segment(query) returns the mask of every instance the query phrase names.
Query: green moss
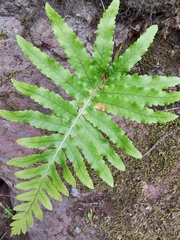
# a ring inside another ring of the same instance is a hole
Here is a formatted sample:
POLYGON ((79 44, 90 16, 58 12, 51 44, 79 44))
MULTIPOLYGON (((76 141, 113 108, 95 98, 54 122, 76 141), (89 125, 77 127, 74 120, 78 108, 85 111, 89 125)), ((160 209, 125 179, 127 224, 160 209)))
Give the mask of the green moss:
POLYGON ((16 77, 16 75, 20 73, 20 71, 16 71, 12 70, 12 71, 7 73, 0 77, 0 83, 1 85, 7 82, 8 81, 12 80, 11 79, 16 77))
POLYGON ((13 110, 18 110, 19 108, 11 99, 12 95, 14 97, 21 98, 21 99, 25 97, 23 95, 18 93, 15 91, 2 91, 0 94, 0 101, 3 102, 4 108, 4 109, 12 111, 13 110))
MULTIPOLYGON (((140 160, 134 159, 121 152, 118 153, 126 164, 126 172, 121 172, 114 168, 111 168, 114 179, 115 185, 113 188, 109 187, 102 181, 100 181, 96 173, 89 169, 91 175, 96 188, 101 192, 106 191, 112 201, 104 203, 104 213, 103 218, 99 216, 98 220, 93 222, 88 219, 87 214, 84 217, 87 222, 93 227, 104 232, 109 240, 120 239, 156 239, 160 238, 167 239, 176 239, 175 231, 176 233, 178 230, 178 218, 167 217, 167 212, 172 213, 177 212, 178 194, 178 187, 180 184, 180 179, 178 175, 172 175, 172 170, 176 168, 179 161, 179 154, 180 149, 179 140, 179 131, 180 122, 179 118, 174 121, 163 125, 158 124, 146 125, 142 125, 140 124, 135 127, 133 141, 139 150, 144 154, 149 150, 152 149, 145 157, 140 160), (143 189, 144 184, 152 185, 156 187, 168 189, 169 193, 163 195, 158 199, 153 200, 144 194, 143 189), (108 204, 111 204, 111 208, 106 209, 108 204), (157 142, 159 142, 154 149, 153 147, 157 142), (148 209, 152 209, 152 211, 148 213, 148 209)), ((128 122, 127 123, 126 127, 132 128, 132 123, 128 122)), ((86 192, 87 188, 83 188, 82 191, 86 192)), ((98 211, 94 214, 98 215, 98 211)))
MULTIPOLYGON (((20 109, 18 107, 11 99, 12 95, 14 97, 20 98, 23 98, 23 95, 15 91, 1 91, 0 94, 0 101, 3 102, 4 108, 7 110, 16 110, 20 109)), ((17 71, 14 71, 14 70, 10 72, 1 77, 0 78, 0 84, 2 85, 11 80, 11 79, 17 77, 15 76, 21 72, 17 71)))
POLYGON ((0 29, 0 43, 4 38, 5 40, 8 36, 4 33, 2 29, 0 29))
POLYGON ((21 25, 24 25, 25 21, 25 19, 22 19, 20 22, 21 25))

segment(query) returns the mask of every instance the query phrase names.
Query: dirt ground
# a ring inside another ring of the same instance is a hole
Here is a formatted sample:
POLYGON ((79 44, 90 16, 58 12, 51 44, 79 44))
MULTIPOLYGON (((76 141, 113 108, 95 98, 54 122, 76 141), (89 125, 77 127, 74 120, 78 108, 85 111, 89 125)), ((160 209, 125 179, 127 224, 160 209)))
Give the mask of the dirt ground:
MULTIPOLYGON (((144 126, 118 118, 116 120, 121 127, 127 132, 137 148, 142 152, 143 156, 142 160, 136 160, 124 154, 117 149, 117 151, 125 163, 126 167, 126 171, 121 173, 112 167, 111 169, 114 177, 115 186, 111 188, 101 181, 97 175, 89 169, 96 191, 90 192, 79 183, 77 187, 81 193, 79 198, 72 198, 72 208, 68 211, 72 211, 74 217, 79 216, 92 230, 96 230, 99 233, 97 238, 92 240, 147 240, 176 240, 180 239, 180 139, 180 120, 179 118, 172 122, 164 125, 155 124, 144 126)), ((178 27, 174 29, 173 20, 162 14, 158 13, 152 16, 151 23, 162 23, 164 21, 166 28, 161 24, 161 28, 155 42, 143 58, 131 71, 141 74, 148 74, 152 75, 159 74, 171 76, 171 75, 180 76, 180 31, 178 27)), ((13 213, 9 195, 9 191, 7 185, 2 181, 0 181, 0 239, 7 240, 28 240, 28 235, 23 235, 10 237, 10 224, 13 213)), ((129 37, 127 41, 122 44, 124 49, 139 36, 146 26, 145 19, 149 17, 144 12, 131 15, 135 19, 129 19, 127 24, 140 24, 142 30, 137 32, 133 30, 129 33, 129 37)), ((162 110, 175 112, 180 115, 179 107, 180 103, 178 102, 171 106, 167 106, 162 110)), ((78 239, 78 227, 75 234, 74 229, 69 229, 69 233, 74 239, 78 239)), ((122 11, 119 20, 127 21, 129 15, 122 11)), ((179 85, 170 90, 173 91, 180 91, 179 85)))

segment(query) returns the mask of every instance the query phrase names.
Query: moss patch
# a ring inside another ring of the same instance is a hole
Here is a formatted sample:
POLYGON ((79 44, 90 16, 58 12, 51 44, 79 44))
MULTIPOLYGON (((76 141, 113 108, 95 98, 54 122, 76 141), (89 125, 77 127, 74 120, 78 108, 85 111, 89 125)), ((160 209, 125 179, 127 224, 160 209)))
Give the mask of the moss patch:
MULTIPOLYGON (((95 187, 100 192, 104 193, 100 196, 96 193, 86 198, 83 197, 82 202, 78 198, 78 205, 74 204, 78 209, 81 204, 81 214, 89 225, 97 230, 104 232, 107 239, 136 239, 177 239, 180 235, 179 227, 180 221, 180 198, 179 193, 180 179, 179 175, 180 163, 179 157, 180 149, 180 119, 174 121, 164 125, 154 124, 145 126, 137 125, 134 132, 134 142, 139 150, 144 154, 149 151, 149 154, 145 155, 142 160, 136 160, 120 152, 118 153, 124 161, 126 166, 126 171, 123 173, 111 167, 115 182, 114 188, 109 187, 103 182, 99 178, 91 169, 90 171, 95 187), (88 217, 88 210, 93 213, 91 218, 88 217), (80 203, 86 202, 85 205, 80 203)), ((82 187, 81 191, 85 192, 88 190, 82 187)), ((126 127, 130 126, 128 122, 126 127)))
POLYGON ((8 36, 4 33, 2 29, 0 29, 0 43, 4 38, 5 40, 8 36))
MULTIPOLYGON (((18 110, 18 107, 14 102, 12 98, 16 97, 19 98, 23 98, 23 95, 15 91, 5 91, 1 90, 0 95, 0 101, 3 102, 4 109, 9 110, 18 110)), ((14 70, 0 77, 0 86, 1 86, 7 82, 11 80, 11 79, 17 77, 15 76, 21 72, 19 71, 14 71, 14 70)))

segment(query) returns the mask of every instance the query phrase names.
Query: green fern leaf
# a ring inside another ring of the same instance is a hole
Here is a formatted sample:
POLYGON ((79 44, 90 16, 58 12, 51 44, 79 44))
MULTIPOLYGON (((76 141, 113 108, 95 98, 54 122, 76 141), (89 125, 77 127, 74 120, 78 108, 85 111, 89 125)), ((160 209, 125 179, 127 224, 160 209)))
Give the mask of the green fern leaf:
MULTIPOLYGON (((135 157, 136 158, 141 158, 142 156, 140 152, 136 149, 128 137, 127 137, 122 129, 118 127, 118 126, 112 119, 112 118, 105 113, 103 112, 97 111, 92 108, 87 108, 87 114, 84 115, 86 119, 90 121, 93 125, 95 127, 106 134, 113 143, 116 144, 116 147, 121 149, 131 156, 135 157)), ((124 166, 123 163, 120 169, 120 170, 124 170, 124 166)))
POLYGON ((107 10, 103 15, 103 17, 100 21, 100 23, 98 26, 97 36, 94 47, 93 58, 93 67, 95 76, 99 76, 104 73, 106 73, 108 67, 111 60, 111 58, 113 50, 113 36, 115 23, 115 19, 118 12, 119 5, 119 1, 113 1, 112 3, 107 10))
POLYGON ((77 99, 81 99, 83 96, 86 97, 89 95, 88 90, 84 88, 83 84, 86 84, 83 82, 77 80, 79 79, 74 76, 75 75, 70 74, 69 70, 65 69, 56 61, 55 60, 39 50, 39 49, 33 46, 20 36, 17 36, 17 41, 21 48, 24 53, 35 66, 44 74, 52 80, 59 86, 64 89, 66 89, 67 94, 77 99))
POLYGON ((65 150, 67 158, 71 161, 74 168, 74 170, 76 173, 76 174, 83 184, 92 189, 93 188, 93 184, 91 178, 90 178, 88 173, 86 169, 85 162, 84 164, 83 158, 77 148, 75 144, 73 139, 68 139, 66 142, 65 150))
POLYGON ((158 111, 148 108, 149 106, 170 104, 180 99, 180 94, 176 92, 172 93, 166 91, 169 87, 180 83, 180 79, 176 77, 154 76, 156 77, 126 74, 147 50, 157 31, 157 25, 152 26, 121 56, 112 61, 113 45, 113 35, 115 24, 115 19, 118 12, 119 0, 113 0, 109 8, 105 11, 98 27, 92 58, 87 52, 83 45, 64 20, 46 3, 46 10, 47 16, 52 24, 52 28, 56 37, 67 56, 72 69, 72 73, 60 65, 57 61, 45 54, 21 37, 17 35, 17 41, 23 52, 37 68, 58 86, 65 90, 68 95, 75 99, 71 101, 67 101, 58 94, 43 88, 12 80, 14 87, 21 93, 26 95, 44 107, 52 110, 49 115, 34 110, 13 111, 0 110, 0 116, 10 121, 17 122, 23 122, 34 127, 50 131, 49 135, 18 139, 18 144, 26 148, 39 149, 44 152, 37 154, 8 160, 9 165, 22 168, 14 174, 21 182, 15 187, 23 192, 16 197, 22 203, 14 208, 18 213, 13 216, 12 229, 12 236, 27 231, 27 225, 32 227, 34 223, 34 216, 41 221, 43 216, 40 204, 52 211, 51 198, 58 201, 62 200, 62 194, 68 196, 68 190, 64 181, 74 187, 76 186, 76 181, 69 167, 70 162, 78 179, 89 188, 93 188, 93 183, 87 169, 88 165, 95 170, 101 179, 113 187, 113 178, 108 163, 122 171, 126 169, 115 148, 117 148, 136 158, 142 158, 141 154, 113 119, 112 114, 141 123, 163 123, 174 120, 177 116, 173 114, 158 111))
POLYGON ((101 94, 101 95, 105 97, 108 95, 122 99, 126 99, 132 102, 149 106, 155 105, 155 106, 159 105, 162 106, 165 104, 170 104, 175 102, 173 101, 178 101, 180 98, 180 93, 178 92, 166 93, 168 92, 164 91, 159 92, 159 90, 150 88, 139 87, 123 84, 125 85, 117 85, 119 86, 111 85, 107 86, 101 94))
POLYGON ((57 116, 63 116, 65 120, 66 119, 71 120, 77 115, 77 111, 76 110, 70 103, 70 102, 65 101, 61 96, 55 93, 41 87, 34 86, 20 82, 13 80, 12 80, 14 87, 21 92, 21 93, 31 97, 33 100, 39 103, 45 108, 50 108, 56 115, 57 116))
POLYGON ((118 58, 116 58, 109 70, 108 73, 108 75, 112 78, 110 79, 116 78, 124 73, 129 72, 132 67, 140 60, 141 60, 142 54, 143 56, 152 42, 155 35, 158 29, 156 25, 153 25, 133 44, 125 51, 123 55, 118 58))
POLYGON ((68 59, 68 61, 70 64, 75 73, 78 77, 78 79, 83 81, 84 84, 85 82, 89 88, 92 84, 93 84, 94 80, 92 72, 93 72, 92 63, 92 61, 89 55, 84 47, 84 45, 76 36, 76 35, 63 19, 51 8, 49 4, 46 4, 46 12, 48 17, 52 24, 52 28, 57 39, 67 55, 68 59))
POLYGON ((69 128, 70 126, 70 122, 65 122, 62 117, 57 117, 54 115, 46 115, 37 111, 33 111, 31 110, 11 112, 12 111, 1 110, 0 113, 1 116, 6 119, 11 121, 18 122, 24 122, 29 124, 34 127, 43 129, 51 131, 59 131, 59 128, 61 128, 62 133, 66 132, 69 128))
POLYGON ((116 81, 113 81, 113 84, 116 86, 125 84, 137 87, 141 87, 153 89, 154 88, 157 90, 167 89, 169 87, 174 86, 179 84, 179 77, 175 77, 157 76, 153 76, 155 77, 144 75, 139 75, 135 74, 131 75, 126 74, 122 74, 120 77, 116 77, 116 81))

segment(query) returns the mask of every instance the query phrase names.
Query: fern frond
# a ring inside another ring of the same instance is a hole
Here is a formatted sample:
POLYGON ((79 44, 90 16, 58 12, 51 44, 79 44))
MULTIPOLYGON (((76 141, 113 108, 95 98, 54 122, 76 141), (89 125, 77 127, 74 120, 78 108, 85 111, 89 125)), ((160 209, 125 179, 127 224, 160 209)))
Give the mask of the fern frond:
POLYGON ((61 152, 58 152, 58 157, 55 161, 56 163, 62 167, 63 175, 64 180, 71 185, 71 186, 76 187, 76 182, 70 170, 69 169, 66 164, 66 159, 65 155, 63 151, 59 151, 61 152))
POLYGON ((12 80, 14 87, 20 92, 28 96, 32 99, 40 104, 45 108, 48 108, 52 110, 56 115, 57 116, 63 116, 65 120, 70 120, 74 119, 75 116, 76 118, 77 113, 76 109, 71 105, 69 101, 65 101, 60 95, 50 91, 47 89, 45 89, 42 87, 33 86, 25 83, 16 81, 17 80, 12 80))
POLYGON ((90 59, 90 55, 89 55, 84 47, 84 44, 78 39, 76 35, 64 20, 59 16, 55 10, 51 8, 51 7, 47 2, 46 7, 46 13, 52 25, 52 28, 57 39, 67 55, 68 59, 68 61, 70 64, 75 74, 79 77, 77 78, 83 81, 83 83, 87 83, 89 88, 93 85, 94 80, 92 72, 93 72, 92 64, 92 60, 90 59))
POLYGON ((144 75, 139 75, 135 74, 131 75, 122 74, 121 76, 116 78, 116 81, 109 81, 108 80, 107 85, 114 84, 115 86, 127 84, 125 85, 131 85, 137 87, 151 88, 150 89, 154 88, 158 90, 168 89, 168 87, 171 87, 179 84, 179 77, 175 77, 159 76, 153 76, 155 77, 144 75))
POLYGON ((25 168, 30 166, 36 163, 38 163, 42 161, 43 162, 48 162, 49 158, 50 160, 54 154, 54 150, 48 150, 44 151, 44 152, 40 154, 36 154, 24 157, 14 158, 8 161, 8 165, 13 166, 15 166, 21 168, 25 168))
POLYGON ((162 91, 160 92, 159 90, 152 88, 146 88, 133 86, 124 84, 125 85, 110 85, 104 88, 104 90, 100 94, 105 97, 109 95, 116 97, 120 99, 126 99, 132 102, 139 104, 150 106, 154 105, 157 106, 157 105, 162 106, 166 104, 170 104, 175 102, 173 101, 178 101, 180 98, 180 93, 178 92, 166 93, 168 92, 162 91))
MULTIPOLYGON (((104 105, 104 110, 109 113, 111 113, 115 115, 119 115, 125 118, 126 119, 134 120, 138 122, 139 123, 157 123, 155 122, 163 123, 171 121, 177 118, 177 116, 173 114, 162 112, 155 112, 154 110, 144 107, 144 105, 135 103, 115 95, 107 95, 105 94, 103 95, 99 94, 101 95, 96 95, 93 100, 100 103, 104 105)), ((95 107, 96 109, 96 104, 95 107)))
POLYGON ((93 186, 93 185, 92 181, 87 171, 85 164, 83 160, 84 160, 77 148, 75 144, 73 139, 68 139, 66 142, 66 147, 65 145, 64 150, 68 159, 71 161, 74 168, 74 170, 77 176, 82 183, 91 189, 95 188, 93 186))
POLYGON ((143 35, 133 44, 119 57, 115 59, 112 65, 109 69, 108 74, 111 79, 112 79, 116 78, 124 73, 129 72, 132 67, 140 60, 141 60, 142 54, 143 56, 152 42, 155 35, 158 29, 156 25, 152 25, 154 26, 149 27, 143 35))
POLYGON ((112 118, 110 114, 118 115, 126 119, 134 120, 140 123, 162 123, 174 120, 177 116, 173 114, 155 111, 147 106, 168 104, 180 100, 180 93, 164 91, 169 87, 180 83, 180 79, 176 77, 148 76, 128 75, 127 73, 147 50, 157 31, 157 25, 151 27, 121 56, 117 58, 111 64, 111 57, 113 49, 113 35, 115 24, 115 18, 118 12, 119 0, 114 0, 104 14, 99 24, 92 59, 80 41, 63 19, 46 3, 46 12, 52 24, 52 28, 57 39, 67 55, 73 74, 61 66, 57 61, 45 54, 21 37, 17 35, 17 41, 24 53, 37 68, 57 85, 66 91, 69 96, 73 97, 73 101, 67 101, 58 94, 44 88, 12 80, 14 87, 19 91, 51 111, 49 115, 37 111, 29 110, 11 112, 4 110, 0 110, 0 116, 10 121, 26 123, 34 127, 51 131, 45 136, 40 136, 18 139, 18 144, 27 148, 38 149, 44 152, 37 154, 8 160, 9 165, 22 168, 14 175, 22 181, 16 187, 23 192, 16 197, 22 203, 14 208, 18 213, 13 216, 12 235, 23 233, 27 232, 27 225, 33 227, 33 216, 40 220, 43 216, 40 204, 52 211, 51 198, 59 201, 63 200, 61 194, 68 196, 68 190, 64 181, 75 188, 76 182, 70 170, 69 161, 80 181, 89 188, 93 188, 93 183, 87 169, 87 165, 94 169, 102 180, 112 187, 114 183, 109 164, 122 171, 126 169, 115 148, 117 148, 136 158, 141 158, 142 156, 122 130, 112 118))
MULTIPOLYGON (((40 208, 36 206, 38 206, 40 201, 46 209, 52 210, 52 205, 47 194, 52 198, 61 202, 62 198, 60 194, 61 193, 68 195, 68 191, 65 186, 60 179, 56 171, 54 164, 51 158, 50 162, 41 165, 27 170, 23 170, 16 173, 16 176, 21 179, 30 179, 29 181, 23 182, 17 185, 17 189, 23 190, 27 192, 21 194, 17 196, 17 200, 22 201, 28 202, 29 204, 24 205, 21 206, 22 212, 17 215, 17 213, 14 218, 16 223, 12 222, 12 233, 16 232, 16 235, 19 231, 19 224, 22 224, 22 219, 26 224, 28 223, 31 227, 33 223, 32 218, 32 213, 41 217, 42 215, 40 208), (41 212, 37 214, 37 209, 41 212), (50 181, 49 176, 51 179, 50 181)), ((23 229, 21 226, 21 231, 25 233, 26 229, 23 222, 23 229)), ((10 163, 12 164, 13 159, 10 163)))
POLYGON ((83 122, 84 132, 86 133, 87 137, 89 137, 91 138, 93 143, 94 143, 94 146, 101 155, 101 156, 105 157, 108 161, 118 169, 124 171, 125 169, 125 167, 122 161, 119 157, 115 151, 110 145, 100 132, 97 132, 96 130, 88 121, 84 120, 83 122))
POLYGON ((97 36, 95 42, 93 55, 94 73, 96 76, 100 76, 101 74, 106 73, 108 67, 111 60, 111 57, 113 49, 113 36, 115 23, 115 19, 118 12, 119 5, 119 1, 113 1, 109 7, 103 15, 98 26, 97 36))
POLYGON ((84 125, 84 127, 78 127, 78 133, 76 141, 77 141, 78 145, 79 146, 87 161, 91 166, 105 182, 111 186, 113 186, 113 180, 112 175, 108 167, 105 163, 102 156, 99 153, 99 148, 98 150, 92 141, 89 141, 89 136, 86 131, 87 130, 84 125))
POLYGON ((39 149, 43 147, 47 148, 50 147, 58 147, 60 141, 62 141, 64 137, 62 134, 52 134, 48 136, 31 137, 18 139, 17 142, 18 144, 27 148, 34 148, 39 149))
POLYGON ((61 117, 61 118, 54 115, 46 115, 37 111, 29 110, 21 111, 17 111, 13 112, 4 110, 0 110, 0 116, 2 116, 4 118, 13 122, 24 122, 29 124, 32 126, 46 130, 53 131, 59 131, 59 129, 61 129, 61 133, 63 133, 67 131, 68 128, 69 130, 70 124, 70 123, 66 121, 61 117))
MULTIPOLYGON (((88 119, 93 125, 95 127, 107 135, 111 141, 115 144, 116 144, 116 147, 121 149, 131 156, 135 157, 136 158, 141 158, 142 156, 140 152, 136 149, 130 140, 125 134, 123 130, 112 120, 112 118, 105 113, 104 112, 96 111, 95 109, 91 108, 87 108, 87 114, 84 115, 86 119, 88 119)), ((124 168, 123 165, 121 170, 124 168)))
POLYGON ((54 59, 49 57, 48 55, 42 52, 37 48, 30 43, 28 42, 20 36, 16 36, 18 44, 20 45, 23 52, 36 67, 39 70, 49 78, 54 81, 57 85, 64 89, 66 89, 67 94, 78 99, 82 99, 84 95, 86 98, 89 94, 88 90, 84 88, 85 82, 78 81, 78 80, 79 79, 69 72, 69 70, 65 69, 54 59))
MULTIPOLYGON (((54 150, 46 150, 41 154, 37 154, 29 156, 17 158, 12 159, 8 161, 8 165, 16 166, 17 167, 22 168, 26 168, 31 166, 37 163, 42 162, 49 162, 52 158, 54 155, 54 150)), ((55 160, 56 163, 62 167, 63 177, 65 180, 67 182, 74 187, 76 186, 76 183, 74 178, 71 173, 66 164, 66 158, 63 151, 62 153, 62 151, 58 153, 58 158, 56 159, 55 160)), ((25 138, 24 137, 24 142, 26 142, 29 138, 25 138)), ((29 147, 29 145, 23 144, 21 145, 28 147, 29 147)), ((20 139, 18 142, 21 140, 22 140, 23 143, 23 139, 20 139)), ((32 149, 34 146, 33 144, 32 149)), ((34 139, 32 138, 30 138, 30 139, 34 139)), ((57 190, 59 188, 58 186, 57 190)), ((55 182, 54 184, 56 184, 55 182)), ((60 184, 59 186, 61 186, 60 184)), ((58 184, 58 181, 57 182, 58 184)))

